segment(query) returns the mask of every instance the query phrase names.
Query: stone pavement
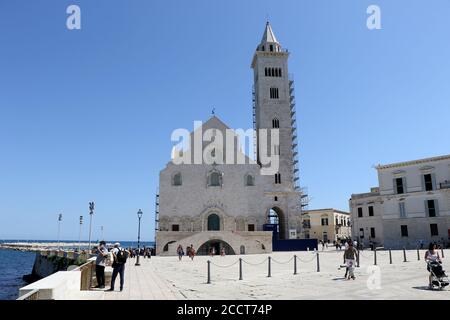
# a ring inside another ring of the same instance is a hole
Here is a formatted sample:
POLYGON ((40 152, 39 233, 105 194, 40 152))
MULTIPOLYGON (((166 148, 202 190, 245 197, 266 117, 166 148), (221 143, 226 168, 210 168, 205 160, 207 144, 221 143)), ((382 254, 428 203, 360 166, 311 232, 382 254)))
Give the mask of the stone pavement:
POLYGON ((145 259, 141 257, 140 260, 140 266, 135 266, 135 259, 128 259, 125 269, 125 282, 124 289, 121 293, 119 290, 120 286, 120 275, 117 276, 114 292, 105 291, 105 300, 171 300, 183 298, 177 291, 172 288, 168 282, 160 278, 155 272, 154 267, 150 259, 145 259))
MULTIPOLYGON (((359 299, 450 299, 450 291, 431 291, 427 289, 428 275, 423 257, 426 250, 420 250, 420 261, 417 260, 417 252, 413 250, 407 251, 407 262, 403 262, 403 254, 402 250, 392 251, 393 264, 389 264, 389 255, 387 251, 379 251, 377 255, 378 281, 373 274, 373 251, 363 251, 361 257, 361 267, 355 270, 356 280, 343 280, 345 268, 339 268, 343 261, 343 251, 327 250, 319 252, 320 264, 320 272, 317 272, 317 262, 313 252, 278 252, 270 254, 219 256, 210 257, 198 255, 192 262, 187 256, 180 262, 177 257, 154 257, 150 259, 141 259, 141 266, 135 267, 133 258, 126 265, 126 280, 123 292, 105 292, 105 299, 195 299, 206 300, 229 299, 359 299), (207 284, 207 260, 212 260, 211 269, 211 284, 207 284), (298 275, 293 274, 293 254, 298 255, 298 275), (243 280, 239 280, 239 258, 243 258, 243 280), (268 259, 269 255, 272 259, 271 268, 271 277, 268 277, 268 259)), ((450 250, 445 251, 444 268, 450 273, 450 250)), ((119 288, 118 278, 115 289, 119 288)))

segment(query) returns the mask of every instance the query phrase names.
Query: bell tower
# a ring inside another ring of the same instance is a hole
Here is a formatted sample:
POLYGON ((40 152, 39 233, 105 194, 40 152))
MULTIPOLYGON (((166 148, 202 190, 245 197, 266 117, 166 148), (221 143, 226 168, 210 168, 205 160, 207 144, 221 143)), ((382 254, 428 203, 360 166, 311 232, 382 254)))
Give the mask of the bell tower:
MULTIPOLYGON (((297 174, 298 170, 296 166, 298 161, 296 159, 297 153, 295 107, 295 103, 293 93, 293 82, 289 79, 288 68, 288 61, 289 53, 283 48, 276 38, 269 22, 267 22, 261 42, 257 47, 253 58, 252 65, 254 72, 254 123, 257 133, 259 129, 279 129, 279 145, 271 147, 270 154, 278 154, 280 160, 278 176, 273 177, 274 184, 278 187, 287 191, 297 188, 298 182, 297 174)), ((260 149, 258 143, 256 143, 256 160, 260 164, 260 149)))
POLYGON ((251 67, 254 72, 253 101, 253 116, 254 128, 257 132, 255 146, 257 163, 261 165, 262 151, 258 141, 260 129, 265 129, 269 132, 273 129, 279 129, 279 143, 272 146, 268 137, 268 148, 270 155, 279 154, 279 170, 274 176, 265 176, 266 208, 271 208, 268 212, 269 221, 274 218, 278 223, 279 239, 285 239, 289 238, 291 231, 295 229, 297 233, 301 233, 301 227, 293 220, 288 218, 293 215, 297 216, 301 211, 302 203, 302 197, 299 185, 298 152, 295 102, 293 82, 288 73, 288 63, 289 53, 276 38, 269 22, 267 21, 263 36, 255 51, 251 67))

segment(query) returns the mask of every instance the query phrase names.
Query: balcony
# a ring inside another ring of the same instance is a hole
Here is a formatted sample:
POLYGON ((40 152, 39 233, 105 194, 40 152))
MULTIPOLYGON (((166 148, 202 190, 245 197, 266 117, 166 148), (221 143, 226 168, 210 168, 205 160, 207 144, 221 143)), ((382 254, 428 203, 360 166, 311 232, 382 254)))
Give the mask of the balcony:
POLYGON ((443 183, 442 181, 439 185, 441 190, 442 189, 450 189, 450 181, 445 181, 443 183))

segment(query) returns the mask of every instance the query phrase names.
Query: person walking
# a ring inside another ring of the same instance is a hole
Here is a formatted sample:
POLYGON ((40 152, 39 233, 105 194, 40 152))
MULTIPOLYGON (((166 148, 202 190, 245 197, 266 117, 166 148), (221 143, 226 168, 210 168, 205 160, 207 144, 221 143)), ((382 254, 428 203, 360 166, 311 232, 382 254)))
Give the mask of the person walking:
POLYGON ((355 260, 358 256, 358 252, 355 247, 354 249, 353 242, 349 241, 347 249, 344 252, 344 260, 346 264, 346 274, 345 276, 349 281, 351 277, 351 279, 355 280, 354 269, 356 264, 356 260, 355 260), (347 275, 347 271, 348 273, 348 278, 347 275))
POLYGON ((179 261, 181 261, 184 254, 183 248, 180 243, 179 246, 177 248, 177 252, 179 259, 179 261))
POLYGON ((223 246, 220 251, 220 254, 223 258, 225 255, 225 250, 223 246))
POLYGON ((424 259, 427 264, 427 270, 430 272, 429 277, 429 289, 433 289, 432 280, 433 277, 431 271, 430 263, 442 263, 439 253, 437 249, 437 245, 434 243, 430 243, 429 245, 429 249, 426 251, 424 259))
POLYGON ((106 288, 105 287, 105 272, 106 260, 109 254, 107 249, 106 246, 106 242, 101 240, 97 249, 96 266, 96 272, 97 286, 94 288, 102 289, 106 288))
POLYGON ((107 291, 114 291, 115 280, 116 280, 118 273, 120 276, 120 291, 124 290, 123 289, 124 283, 124 278, 125 266, 128 256, 128 251, 120 247, 120 242, 119 244, 118 242, 114 244, 114 248, 112 250, 113 258, 113 262, 112 266, 113 270, 110 289, 107 291))
POLYGON ((191 243, 189 254, 189 256, 193 262, 194 257, 196 252, 192 244, 191 243))

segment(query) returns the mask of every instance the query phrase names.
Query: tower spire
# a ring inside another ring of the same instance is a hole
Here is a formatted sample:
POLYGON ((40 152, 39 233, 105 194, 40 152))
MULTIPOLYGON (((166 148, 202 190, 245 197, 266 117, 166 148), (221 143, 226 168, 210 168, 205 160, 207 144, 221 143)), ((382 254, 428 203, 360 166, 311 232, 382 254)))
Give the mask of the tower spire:
POLYGON ((281 50, 281 46, 277 39, 276 38, 269 21, 267 20, 264 31, 263 36, 259 45, 257 49, 259 51, 268 51, 277 52, 281 50))

